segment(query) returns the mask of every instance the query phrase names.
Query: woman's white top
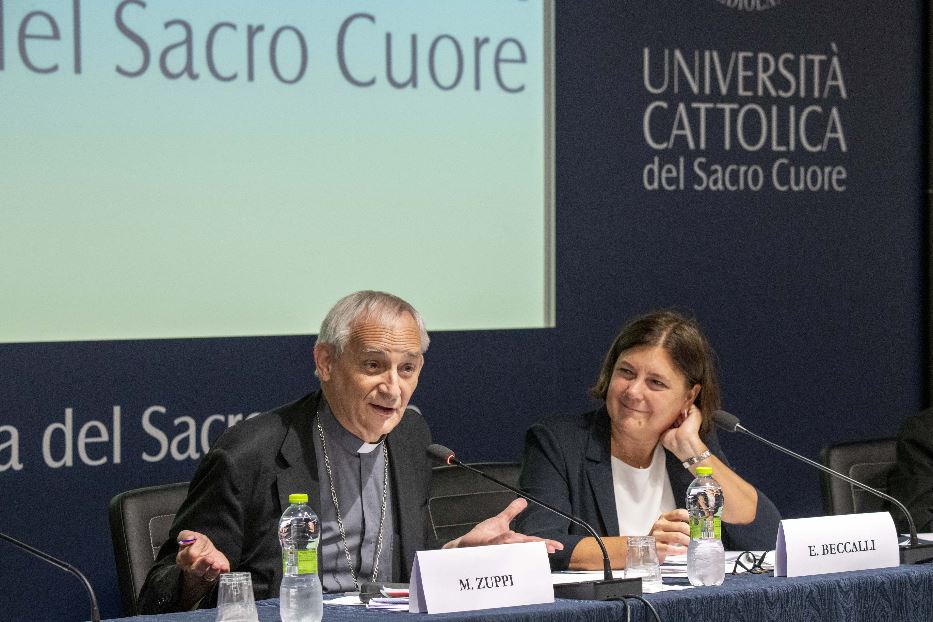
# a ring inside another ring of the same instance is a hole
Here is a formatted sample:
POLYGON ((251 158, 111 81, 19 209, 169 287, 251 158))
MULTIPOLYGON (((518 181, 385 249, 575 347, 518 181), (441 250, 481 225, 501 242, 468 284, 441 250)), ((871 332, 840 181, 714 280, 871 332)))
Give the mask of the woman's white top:
POLYGON ((671 511, 677 507, 666 468, 666 456, 662 445, 658 443, 650 465, 644 469, 631 466, 613 456, 611 460, 612 475, 619 527, 619 535, 650 535, 651 528, 662 512, 671 511))

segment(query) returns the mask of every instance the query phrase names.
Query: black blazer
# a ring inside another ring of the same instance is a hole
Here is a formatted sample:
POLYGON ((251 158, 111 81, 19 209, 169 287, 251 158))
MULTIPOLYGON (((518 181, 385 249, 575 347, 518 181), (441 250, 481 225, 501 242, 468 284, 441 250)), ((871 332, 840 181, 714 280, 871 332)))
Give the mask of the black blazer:
MULTIPOLYGON (((598 410, 575 416, 552 416, 535 423, 527 432, 520 483, 522 489, 561 510, 587 522, 602 536, 630 535, 620 534, 613 487, 610 446, 610 419, 604 407, 598 410)), ((561 541, 565 548, 551 555, 552 569, 562 570, 568 567, 572 552, 577 543, 588 535, 582 528, 532 503, 516 520, 516 531, 561 541)), ((731 550, 770 550, 774 548, 780 515, 773 503, 759 491, 756 518, 750 525, 723 524, 724 547, 731 550)), ((694 477, 672 453, 666 452, 668 474, 678 507, 683 507, 687 488, 694 477)), ((713 454, 728 465, 713 429, 703 439, 713 454)))
MULTIPOLYGON (((888 477, 888 493, 903 503, 909 511, 919 532, 933 532, 933 409, 929 409, 921 413, 906 419, 897 437, 897 458, 895 467, 888 477)), ((900 511, 893 507, 888 507, 901 532, 907 532, 907 522, 900 511)))
MULTIPOLYGON (((243 421, 225 431, 200 463, 190 484, 188 495, 175 517, 168 540, 161 548, 155 565, 148 575, 140 595, 139 613, 161 613, 179 610, 181 572, 175 564, 178 531, 188 529, 205 534, 228 559, 233 571, 251 571, 256 599, 277 598, 281 579, 281 551, 277 535, 278 520, 287 506, 289 493, 308 491, 310 506, 320 515, 321 487, 313 438, 313 422, 321 395, 317 392, 299 400, 243 421)), ((393 580, 407 580, 416 551, 436 546, 429 526, 427 512, 431 467, 424 448, 432 442, 429 430, 419 411, 407 410, 398 426, 387 436, 395 513, 395 558, 393 562, 393 580)), ((215 590, 199 604, 203 607, 217 606, 215 590)))

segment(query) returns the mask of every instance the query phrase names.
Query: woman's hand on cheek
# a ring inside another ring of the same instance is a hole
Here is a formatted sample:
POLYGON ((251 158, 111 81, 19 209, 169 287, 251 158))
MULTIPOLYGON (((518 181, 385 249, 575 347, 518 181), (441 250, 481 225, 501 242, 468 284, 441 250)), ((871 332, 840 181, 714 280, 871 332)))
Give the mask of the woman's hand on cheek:
POLYGON ((684 450, 689 451, 699 440, 699 431, 702 420, 702 412, 692 403, 685 412, 680 413, 671 428, 662 435, 661 440, 664 448, 679 456, 684 450))

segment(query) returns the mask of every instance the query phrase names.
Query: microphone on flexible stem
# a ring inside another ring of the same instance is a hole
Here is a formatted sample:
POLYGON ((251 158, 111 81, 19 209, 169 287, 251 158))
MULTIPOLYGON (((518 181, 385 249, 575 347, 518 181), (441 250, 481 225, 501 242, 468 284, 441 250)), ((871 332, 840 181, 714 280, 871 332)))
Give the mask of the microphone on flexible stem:
POLYGON ((719 410, 713 412, 712 418, 717 426, 729 432, 739 431, 784 453, 845 481, 887 501, 898 507, 907 518, 910 534, 910 543, 900 546, 900 560, 902 564, 915 564, 933 560, 933 543, 920 543, 912 516, 904 505, 893 497, 850 477, 838 472, 753 433, 741 425, 737 417, 725 411, 719 410))
POLYGON ((438 444, 432 444, 427 447, 427 453, 431 458, 448 465, 455 465, 473 472, 529 501, 538 505, 584 528, 597 542, 602 552, 604 579, 597 581, 592 581, 554 585, 555 596, 559 598, 578 600, 612 600, 634 595, 642 596, 642 578, 617 579, 613 577, 608 552, 602 539, 590 525, 581 519, 568 514, 552 506, 457 459, 453 451, 446 447, 438 444))
POLYGON ((0 538, 9 542, 15 546, 49 563, 74 575, 82 582, 88 594, 91 606, 91 615, 90 620, 93 622, 100 622, 100 616, 96 597, 92 587, 88 580, 78 569, 71 565, 39 550, 12 537, 0 532, 0 538))

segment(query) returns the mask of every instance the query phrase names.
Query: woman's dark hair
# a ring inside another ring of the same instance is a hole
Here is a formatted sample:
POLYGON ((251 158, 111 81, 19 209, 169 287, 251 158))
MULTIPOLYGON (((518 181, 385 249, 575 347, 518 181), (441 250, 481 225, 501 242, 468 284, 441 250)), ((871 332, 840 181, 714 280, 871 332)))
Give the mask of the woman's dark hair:
POLYGON ((597 399, 605 400, 617 359, 622 352, 635 348, 647 346, 660 346, 667 352, 675 368, 685 376, 688 389, 697 383, 702 388, 695 401, 702 414, 701 433, 706 433, 711 425, 712 413, 721 407, 720 389, 715 371, 714 352, 696 322, 673 311, 655 311, 639 317, 628 323, 617 335, 604 359, 595 386, 590 389, 590 394, 597 399))

